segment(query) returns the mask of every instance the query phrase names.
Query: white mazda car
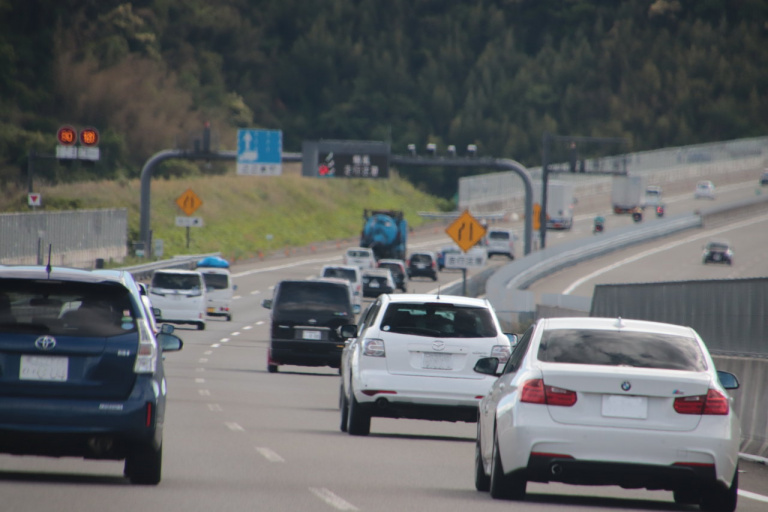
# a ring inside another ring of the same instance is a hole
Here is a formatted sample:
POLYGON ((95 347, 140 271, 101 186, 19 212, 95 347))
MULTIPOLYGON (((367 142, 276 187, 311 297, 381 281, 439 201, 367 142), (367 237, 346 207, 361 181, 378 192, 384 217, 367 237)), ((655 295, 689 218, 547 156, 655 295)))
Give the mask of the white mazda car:
POLYGON ((353 435, 366 435, 370 432, 371 418, 378 417, 475 422, 477 418, 477 405, 496 379, 491 375, 482 375, 472 370, 480 358, 493 356, 495 361, 506 361, 510 353, 510 339, 503 333, 493 309, 487 300, 455 296, 419 294, 381 294, 361 316, 359 327, 342 325, 342 335, 351 338, 343 352, 341 366, 342 381, 340 390, 341 430, 353 435))
MULTIPOLYGON (((475 462, 475 485, 479 491, 489 491, 494 498, 524 500, 527 482, 560 482, 579 485, 617 485, 622 487, 672 491, 677 504, 699 504, 702 510, 730 512, 736 509, 738 482, 737 469, 740 425, 727 390, 739 387, 735 375, 717 371, 705 344, 692 328, 633 319, 580 317, 538 320, 522 337, 488 395, 480 402, 475 462)), ((484 375, 497 375, 498 360, 486 357, 477 362, 475 370, 484 375)))

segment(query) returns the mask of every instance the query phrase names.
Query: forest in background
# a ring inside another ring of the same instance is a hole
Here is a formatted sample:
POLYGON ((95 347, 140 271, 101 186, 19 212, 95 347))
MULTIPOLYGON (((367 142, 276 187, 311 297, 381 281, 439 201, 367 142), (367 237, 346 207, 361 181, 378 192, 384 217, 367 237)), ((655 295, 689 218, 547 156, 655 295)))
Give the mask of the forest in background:
MULTIPOLYGON (((633 151, 765 135, 768 128, 768 2, 761 0, 387 0, 257 0, 56 0, 0 0, 0 187, 25 185, 29 152, 54 153, 57 129, 64 124, 96 127, 100 132, 101 160, 94 165, 60 165, 53 160, 35 161, 35 178, 54 183, 99 179, 136 180, 146 159, 162 149, 188 147, 209 120, 218 149, 235 149, 238 128, 282 129, 285 151, 300 151, 302 140, 337 139, 391 141, 393 153, 406 153, 407 144, 465 147, 476 143, 480 155, 513 158, 528 166, 540 164, 543 134, 625 138, 633 151)), ((479 171, 403 170, 399 173, 430 194, 448 198, 455 193, 457 176, 479 171)), ((160 177, 234 173, 232 165, 202 165, 179 160, 163 163, 160 177)))

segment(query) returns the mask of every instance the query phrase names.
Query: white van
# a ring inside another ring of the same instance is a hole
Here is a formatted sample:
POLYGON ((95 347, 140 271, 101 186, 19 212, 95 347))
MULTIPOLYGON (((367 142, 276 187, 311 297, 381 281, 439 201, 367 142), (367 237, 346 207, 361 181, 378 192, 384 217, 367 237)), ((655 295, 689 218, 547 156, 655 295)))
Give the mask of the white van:
POLYGON ((198 261, 195 268, 202 273, 207 288, 206 292, 207 298, 207 314, 211 316, 225 316, 228 322, 232 320, 232 315, 231 304, 233 297, 233 292, 238 288, 233 284, 229 268, 230 266, 228 261, 218 256, 209 256, 198 261))
POLYGON ((206 288, 202 272, 190 270, 159 269, 154 271, 150 286, 150 297, 153 307, 160 310, 159 322, 196 325, 198 330, 204 330, 206 326, 206 288))
POLYGON ((376 260, 372 248, 352 247, 346 250, 343 259, 345 265, 352 265, 357 266, 361 270, 372 269, 376 268, 376 260))
POLYGON ((506 256, 510 259, 514 259, 514 242, 517 238, 512 229, 492 228, 487 230, 485 238, 485 245, 487 252, 488 259, 497 254, 506 256))

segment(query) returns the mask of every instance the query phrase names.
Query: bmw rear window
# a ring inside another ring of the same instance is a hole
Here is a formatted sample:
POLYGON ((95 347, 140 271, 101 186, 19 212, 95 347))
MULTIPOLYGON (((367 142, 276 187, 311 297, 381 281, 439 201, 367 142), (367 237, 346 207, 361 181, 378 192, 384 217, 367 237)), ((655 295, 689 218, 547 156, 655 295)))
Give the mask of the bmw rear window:
POLYGON ((705 358, 696 339, 685 336, 643 332, 608 330, 570 329, 557 329, 544 331, 538 353, 538 360, 546 362, 614 366, 622 366, 693 371, 704 371, 707 367, 705 358))
POLYGON ((0 339, 5 332, 56 335, 60 336, 99 337, 117 336, 138 329, 129 290, 116 283, 81 283, 68 281, 44 280, 1 279, 0 287, 0 339))

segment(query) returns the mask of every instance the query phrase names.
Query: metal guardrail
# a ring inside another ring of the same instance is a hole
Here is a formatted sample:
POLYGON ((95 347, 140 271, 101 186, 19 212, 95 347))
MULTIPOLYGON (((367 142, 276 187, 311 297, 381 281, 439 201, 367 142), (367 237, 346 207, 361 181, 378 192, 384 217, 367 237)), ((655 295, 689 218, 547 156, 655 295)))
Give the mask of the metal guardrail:
POLYGON ((198 260, 208 257, 221 257, 221 252, 211 253, 196 255, 177 256, 167 260, 161 260, 150 263, 125 267, 121 267, 121 270, 129 271, 138 281, 144 281, 150 279, 154 271, 160 269, 194 269, 198 260))

